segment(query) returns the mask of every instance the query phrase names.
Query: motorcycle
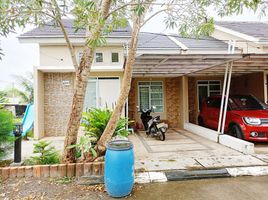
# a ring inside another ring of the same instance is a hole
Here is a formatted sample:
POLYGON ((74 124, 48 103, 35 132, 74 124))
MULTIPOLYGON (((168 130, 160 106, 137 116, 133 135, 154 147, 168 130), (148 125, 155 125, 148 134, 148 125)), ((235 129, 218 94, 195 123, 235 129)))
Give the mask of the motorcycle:
POLYGON ((139 112, 141 112, 141 117, 140 117, 144 126, 147 136, 150 136, 157 137, 162 141, 166 140, 165 139, 165 134, 167 130, 167 124, 163 123, 160 123, 160 116, 153 117, 152 118, 151 113, 156 107, 154 106, 150 109, 143 109, 139 112))

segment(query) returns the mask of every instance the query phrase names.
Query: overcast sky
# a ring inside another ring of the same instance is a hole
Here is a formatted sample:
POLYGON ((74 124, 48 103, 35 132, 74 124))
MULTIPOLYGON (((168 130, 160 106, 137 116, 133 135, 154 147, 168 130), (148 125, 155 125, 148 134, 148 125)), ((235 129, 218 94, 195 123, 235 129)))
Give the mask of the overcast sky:
MULTIPOLYGON (((1 47, 4 51, 4 55, 0 61, 0 90, 6 87, 11 85, 14 80, 11 74, 24 75, 28 72, 33 70, 33 66, 39 66, 38 44, 19 44, 17 37, 20 33, 27 31, 26 30, 18 31, 18 34, 11 34, 6 38, 0 37, 1 47)), ((163 16, 159 15, 152 20, 144 27, 142 31, 151 32, 170 32, 170 30, 165 30, 165 26, 162 22, 163 20, 163 16)), ((216 20, 222 20, 243 21, 268 21, 268 17, 263 17, 260 19, 258 15, 254 14, 253 12, 245 11, 243 15, 228 17, 222 19, 215 17, 216 20)))

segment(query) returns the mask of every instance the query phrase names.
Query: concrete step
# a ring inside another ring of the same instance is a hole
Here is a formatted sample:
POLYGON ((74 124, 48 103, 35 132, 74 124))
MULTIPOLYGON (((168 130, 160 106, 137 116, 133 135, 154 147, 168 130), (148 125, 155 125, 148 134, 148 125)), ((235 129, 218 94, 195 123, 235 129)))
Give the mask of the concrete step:
POLYGON ((187 180, 196 179, 215 178, 230 177, 230 175, 226 169, 215 169, 211 170, 200 170, 186 171, 178 170, 167 172, 165 172, 168 181, 172 181, 187 180))

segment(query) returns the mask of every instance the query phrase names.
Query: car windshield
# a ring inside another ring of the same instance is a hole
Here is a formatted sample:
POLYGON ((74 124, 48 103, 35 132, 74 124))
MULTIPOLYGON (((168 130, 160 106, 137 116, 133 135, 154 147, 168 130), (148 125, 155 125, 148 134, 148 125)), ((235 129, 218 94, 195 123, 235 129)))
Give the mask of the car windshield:
POLYGON ((256 99, 253 97, 249 95, 239 95, 237 96, 233 96, 229 98, 229 104, 232 110, 262 110, 264 109, 260 102, 256 99))

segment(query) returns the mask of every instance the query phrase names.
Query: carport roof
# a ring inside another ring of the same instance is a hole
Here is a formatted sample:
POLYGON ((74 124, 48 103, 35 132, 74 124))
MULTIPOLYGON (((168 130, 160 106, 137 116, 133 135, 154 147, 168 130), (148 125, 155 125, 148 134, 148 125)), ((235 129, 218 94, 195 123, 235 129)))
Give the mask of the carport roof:
POLYGON ((233 75, 240 75, 257 72, 261 72, 268 69, 268 54, 202 54, 185 54, 163 55, 159 55, 145 54, 140 56, 136 60, 135 65, 133 71, 133 77, 176 77, 184 75, 191 76, 220 76, 224 75, 226 64, 231 61, 233 62, 233 75))
POLYGON ((175 77, 184 75, 188 75, 206 69, 225 64, 229 61, 242 59, 244 55, 238 54, 169 54, 171 55, 161 54, 156 55, 154 54, 144 54, 138 57, 137 56, 135 63, 133 71, 133 77, 155 77, 159 76, 164 77, 164 76, 171 77, 175 77))
MULTIPOLYGON (((233 61, 232 73, 234 76, 246 74, 259 72, 263 72, 264 70, 268 70, 268 54, 245 54, 244 53, 243 58, 234 60, 233 61)), ((192 76, 197 76, 214 75, 224 75, 226 64, 226 63, 219 65, 210 67, 191 73, 192 76)))

